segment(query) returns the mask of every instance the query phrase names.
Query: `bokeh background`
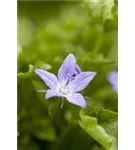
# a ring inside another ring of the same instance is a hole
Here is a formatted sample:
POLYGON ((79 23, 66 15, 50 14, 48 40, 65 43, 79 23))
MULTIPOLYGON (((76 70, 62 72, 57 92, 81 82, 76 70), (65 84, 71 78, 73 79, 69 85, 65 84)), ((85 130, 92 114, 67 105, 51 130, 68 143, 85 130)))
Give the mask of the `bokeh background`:
POLYGON ((45 100, 44 93, 37 92, 37 89, 48 89, 39 78, 28 74, 32 67, 47 70, 55 74, 56 74, 65 57, 70 53, 74 54, 77 60, 77 62, 83 71, 96 71, 97 73, 96 77, 94 78, 86 89, 81 92, 86 97, 87 105, 92 107, 97 106, 117 112, 118 110, 118 95, 113 91, 109 82, 107 79, 107 74, 111 71, 118 70, 118 63, 117 59, 118 53, 118 40, 117 36, 118 32, 118 1, 110 0, 97 0, 94 2, 81 0, 83 1, 18 1, 17 32, 18 30, 17 39, 17 57, 18 69, 17 67, 18 75, 17 77, 18 81, 18 115, 17 119, 18 125, 18 133, 17 137, 18 141, 18 150, 87 150, 104 150, 104 148, 84 131, 80 127, 76 122, 79 118, 78 111, 79 113, 80 108, 65 101, 63 108, 59 109, 61 104, 59 98, 53 98, 49 100, 45 100))

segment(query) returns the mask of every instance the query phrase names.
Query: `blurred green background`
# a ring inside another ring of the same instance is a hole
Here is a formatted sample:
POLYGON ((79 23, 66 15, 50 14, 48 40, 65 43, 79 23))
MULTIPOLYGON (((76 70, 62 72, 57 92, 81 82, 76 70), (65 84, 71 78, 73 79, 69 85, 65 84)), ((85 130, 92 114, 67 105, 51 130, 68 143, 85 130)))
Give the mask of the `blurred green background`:
POLYGON ((105 150, 102 146, 84 131, 80 127, 77 123, 79 117, 78 113, 80 108, 65 101, 63 109, 59 109, 61 104, 59 98, 53 98, 49 100, 45 100, 44 93, 40 93, 35 90, 40 89, 47 89, 47 88, 40 79, 29 75, 28 73, 31 65, 35 68, 44 69, 56 74, 65 57, 70 53, 74 54, 77 60, 77 62, 83 71, 96 71, 97 73, 96 77, 94 78, 86 89, 82 91, 83 96, 91 97, 86 99, 88 106, 97 106, 117 112, 118 110, 118 96, 112 89, 107 79, 107 74, 111 71, 118 69, 118 63, 117 59, 118 53, 118 40, 117 36, 118 32, 118 1, 110 0, 97 0, 97 2, 87 1, 18 1, 17 28, 18 33, 17 36, 17 57, 18 69, 17 67, 18 75, 17 77, 18 81, 18 115, 17 119, 18 125, 18 150, 95 150, 105 150), (19 74, 20 72, 24 73, 23 75, 19 74))

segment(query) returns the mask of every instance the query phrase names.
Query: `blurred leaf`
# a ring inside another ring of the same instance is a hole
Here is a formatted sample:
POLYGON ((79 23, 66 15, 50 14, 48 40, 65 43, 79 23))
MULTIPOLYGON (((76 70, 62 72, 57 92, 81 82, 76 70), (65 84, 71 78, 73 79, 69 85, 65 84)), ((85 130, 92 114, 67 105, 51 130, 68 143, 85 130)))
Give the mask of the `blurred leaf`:
POLYGON ((48 115, 48 113, 44 106, 38 97, 35 90, 31 80, 32 79, 31 76, 30 77, 28 73, 22 73, 23 74, 19 74, 18 79, 18 119, 18 128, 20 137, 22 137, 23 134, 26 133, 30 136, 31 133, 37 137, 43 140, 47 140, 50 141, 54 140, 56 136, 55 133, 55 128, 54 128, 50 119, 48 115), (27 90, 26 91, 26 86, 29 89, 27 90), (28 77, 27 75, 28 74, 28 77))
POLYGON ((118 5, 118 0, 114 0, 115 5, 118 5))
MULTIPOLYGON (((103 85, 105 86, 96 90, 96 94, 95 92, 92 96, 92 102, 96 103, 95 104, 94 106, 99 106, 99 104, 103 106, 103 107, 117 112, 118 110, 118 96, 112 89, 110 85, 106 86, 108 85, 103 85)), ((91 100, 90 100, 89 104, 90 102, 89 106, 91 106, 91 100)))
POLYGON ((118 26, 117 20, 118 22, 117 18, 113 20, 111 19, 107 19, 104 23, 104 28, 105 32, 108 32, 113 30, 117 30, 118 26))
POLYGON ((17 145, 18 143, 17 148, 19 150, 39 150, 39 146, 32 138, 29 134, 25 133, 25 134, 18 137, 17 142, 18 140, 17 145))
POLYGON ((108 52, 108 57, 115 61, 115 62, 114 66, 113 64, 114 68, 113 70, 117 70, 118 68, 118 37, 116 34, 115 38, 116 36, 114 44, 111 49, 109 53, 108 52))
POLYGON ((35 119, 32 125, 33 127, 33 134, 39 138, 39 139, 43 140, 54 141, 56 139, 56 135, 54 127, 53 128, 51 121, 50 123, 49 119, 42 118, 38 118, 36 119, 35 119))
POLYGON ((117 150, 118 130, 118 117, 116 112, 111 112, 113 111, 106 110, 102 108, 94 108, 90 107, 85 110, 83 108, 80 112, 80 119, 81 117, 80 125, 85 131, 102 145, 108 150, 117 150))
POLYGON ((95 143, 97 147, 97 150, 104 150, 101 145, 100 145, 94 140, 90 137, 79 127, 78 122, 77 120, 68 125, 66 129, 62 132, 55 146, 54 150, 64 150, 62 149, 67 150, 94 150, 95 148, 96 147, 92 145, 95 143))
POLYGON ((34 26, 31 20, 29 20, 31 19, 25 16, 21 17, 20 16, 17 20, 17 42, 20 46, 21 47, 27 46, 32 39, 33 34, 34 30, 34 26))
POLYGON ((90 11, 92 16, 101 17, 101 16, 103 17, 103 21, 107 19, 109 19, 113 17, 112 14, 111 10, 114 5, 114 0, 99 0, 89 1, 85 0, 85 6, 86 4, 88 8, 89 7, 90 10, 88 11, 90 11))
POLYGON ((61 8, 62 7, 60 6, 65 4, 60 1, 26 1, 22 0, 24 1, 17 1, 18 11, 18 16, 20 17, 24 16, 24 15, 29 17, 33 20, 35 24, 39 26, 43 21, 51 18, 52 16, 52 15, 56 18, 59 13, 58 13, 61 8))
POLYGON ((114 0, 114 4, 115 4, 112 9, 112 13, 114 14, 115 17, 115 15, 118 16, 118 0, 114 0))

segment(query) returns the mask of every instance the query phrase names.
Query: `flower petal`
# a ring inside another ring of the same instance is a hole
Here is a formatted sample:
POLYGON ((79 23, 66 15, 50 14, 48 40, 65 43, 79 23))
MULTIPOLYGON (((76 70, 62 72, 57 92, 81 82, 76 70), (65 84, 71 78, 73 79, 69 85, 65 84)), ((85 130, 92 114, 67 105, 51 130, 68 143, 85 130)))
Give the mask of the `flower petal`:
POLYGON ((58 80, 64 84, 67 82, 68 78, 69 75, 73 75, 73 74, 75 71, 76 64, 76 60, 73 54, 69 54, 65 59, 58 72, 58 80))
POLYGON ((86 108, 86 102, 83 97, 80 93, 74 93, 71 95, 66 96, 67 100, 71 103, 79 106, 83 108, 86 108))
POLYGON ((82 72, 76 76, 74 80, 73 80, 67 85, 70 90, 71 88, 74 92, 78 92, 84 89, 94 77, 96 74, 96 72, 82 72))
POLYGON ((111 71, 108 75, 108 79, 110 82, 114 91, 117 93, 118 93, 118 72, 114 71, 112 73, 111 71))
POLYGON ((81 70, 79 66, 77 64, 76 66, 75 73, 77 74, 81 73, 81 70))
POLYGON ((43 70, 39 69, 35 69, 35 71, 34 71, 44 82, 50 89, 56 89, 57 84, 58 86, 58 81, 56 76, 53 74, 43 70))
POLYGON ((47 92, 45 98, 48 99, 52 97, 63 97, 63 95, 59 92, 55 90, 47 90, 47 92))

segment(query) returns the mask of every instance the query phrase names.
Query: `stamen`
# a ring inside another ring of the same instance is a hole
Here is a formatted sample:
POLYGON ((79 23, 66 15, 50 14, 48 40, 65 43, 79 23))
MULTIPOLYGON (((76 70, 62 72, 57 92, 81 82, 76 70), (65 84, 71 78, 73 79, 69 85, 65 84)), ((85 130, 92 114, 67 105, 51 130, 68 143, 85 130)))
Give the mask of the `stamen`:
POLYGON ((64 86, 60 88, 59 91, 61 93, 65 95, 67 95, 69 93, 69 89, 64 86))
POLYGON ((59 108, 62 108, 64 104, 64 98, 62 96, 61 101, 61 107, 59 108))
POLYGON ((92 97, 84 96, 85 99, 90 99, 92 97))
POLYGON ((37 90, 38 92, 42 92, 46 93, 48 91, 44 90, 37 90))

